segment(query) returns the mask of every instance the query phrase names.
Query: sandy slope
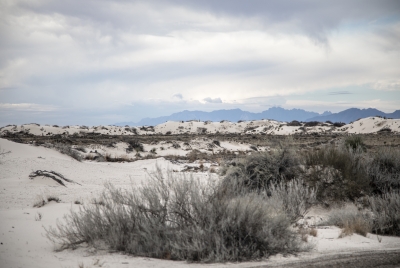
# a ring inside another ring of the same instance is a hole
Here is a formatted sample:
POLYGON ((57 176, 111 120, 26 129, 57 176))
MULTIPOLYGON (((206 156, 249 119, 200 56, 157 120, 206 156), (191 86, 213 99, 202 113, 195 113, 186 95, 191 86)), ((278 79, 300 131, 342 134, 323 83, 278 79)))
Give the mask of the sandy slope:
MULTIPOLYGON (((103 263, 103 267, 209 267, 210 265, 171 261, 128 256, 116 253, 112 254, 87 248, 81 248, 74 251, 68 250, 61 252, 53 252, 53 246, 44 236, 45 232, 43 227, 54 226, 57 219, 62 220, 62 216, 72 209, 77 209, 81 206, 73 203, 77 200, 86 204, 103 189, 104 182, 108 181, 119 187, 127 188, 145 181, 147 172, 155 169, 156 163, 165 171, 169 169, 181 170, 181 166, 168 162, 162 158, 125 163, 78 162, 53 150, 24 144, 20 144, 0 139, 0 147, 4 150, 12 152, 1 159, 0 170, 0 243, 0 267, 76 267, 82 263, 87 267, 99 267, 96 262, 103 263), (30 173, 38 169, 53 170, 58 172, 80 184, 67 183, 66 187, 55 184, 48 179, 36 178, 32 181, 28 177, 30 173), (40 208, 32 208, 37 196, 50 195, 60 197, 62 203, 50 203, 40 208), (38 213, 42 214, 42 220, 36 221, 38 213)), ((314 244, 315 248, 310 252, 291 257, 273 256, 267 263, 278 265, 296 261, 302 261, 342 252, 358 252, 364 250, 400 249, 400 238, 390 237, 384 237, 380 244, 375 235, 364 237, 358 235, 337 239, 341 229, 332 226, 325 229, 319 229, 317 238, 310 239, 310 244, 314 244)), ((216 267, 246 267, 266 264, 266 261, 235 264, 212 264, 216 267)), ((205 173, 195 174, 206 180, 209 175, 205 173)), ((323 215, 321 211, 315 210, 311 216, 323 215)))

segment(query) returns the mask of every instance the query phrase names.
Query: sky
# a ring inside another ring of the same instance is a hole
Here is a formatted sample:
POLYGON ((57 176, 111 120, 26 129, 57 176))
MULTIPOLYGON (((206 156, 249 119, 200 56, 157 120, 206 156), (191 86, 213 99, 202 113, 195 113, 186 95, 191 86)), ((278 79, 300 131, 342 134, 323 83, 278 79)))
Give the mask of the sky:
POLYGON ((277 106, 289 109, 298 108, 321 113, 325 111, 337 112, 350 108, 375 108, 389 113, 400 108, 400 1, 396 0, 275 1, 253 0, 163 0, 132 1, 84 0, 55 1, 49 0, 0 0, 0 125, 32 123, 68 125, 78 124, 93 125, 132 121, 136 122, 145 117, 158 117, 185 110, 198 110, 207 111, 239 108, 246 111, 259 112, 277 106))

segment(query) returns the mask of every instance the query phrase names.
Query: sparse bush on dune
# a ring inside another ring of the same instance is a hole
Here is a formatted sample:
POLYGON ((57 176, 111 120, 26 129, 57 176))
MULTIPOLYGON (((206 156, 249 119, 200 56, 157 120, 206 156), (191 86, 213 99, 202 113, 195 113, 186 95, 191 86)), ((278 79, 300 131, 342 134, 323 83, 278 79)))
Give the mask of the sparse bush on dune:
POLYGON ((312 121, 304 123, 304 126, 307 127, 312 127, 317 126, 321 123, 317 121, 312 121))
POLYGON ((61 143, 56 143, 55 145, 54 143, 54 148, 60 152, 60 153, 68 155, 75 159, 79 161, 82 161, 82 156, 79 152, 75 150, 69 145, 61 143))
POLYGON ((128 145, 127 152, 132 152, 134 150, 137 152, 143 152, 144 150, 143 144, 138 141, 139 140, 133 139, 135 140, 131 140, 127 141, 128 145))
POLYGON ((343 123, 344 122, 336 122, 332 124, 334 125, 332 126, 337 127, 341 127, 347 124, 343 123))
POLYGON ((302 125, 299 121, 295 120, 292 121, 288 123, 287 122, 287 126, 302 126, 302 125))
POLYGON ((302 250, 298 236, 289 228, 290 220, 285 212, 282 199, 277 198, 270 198, 265 194, 249 193, 245 195, 230 196, 221 194, 219 183, 213 180, 205 182, 189 177, 175 177, 170 174, 167 178, 160 171, 151 176, 148 183, 135 190, 126 191, 107 185, 105 192, 101 195, 102 205, 96 204, 83 206, 78 212, 73 212, 65 218, 65 224, 58 223, 57 227, 47 229, 47 237, 60 246, 60 249, 73 248, 82 243, 87 243, 94 246, 100 239, 112 249, 140 256, 170 259, 207 262, 212 261, 236 261, 253 260, 279 253, 288 254, 302 250))

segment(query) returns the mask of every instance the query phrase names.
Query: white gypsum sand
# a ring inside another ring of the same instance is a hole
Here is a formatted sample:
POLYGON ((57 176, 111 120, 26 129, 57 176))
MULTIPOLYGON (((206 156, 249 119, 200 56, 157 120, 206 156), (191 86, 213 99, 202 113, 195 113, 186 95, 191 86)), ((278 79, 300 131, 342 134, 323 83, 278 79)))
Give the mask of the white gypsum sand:
MULTIPOLYGON (((73 250, 66 250, 59 252, 54 252, 54 248, 44 235, 45 231, 43 227, 55 226, 57 221, 70 211, 78 209, 82 205, 74 203, 77 201, 84 204, 96 197, 104 188, 104 183, 109 182, 117 187, 128 188, 146 181, 147 171, 151 172, 157 165, 165 172, 169 170, 182 170, 182 165, 174 164, 162 158, 136 161, 130 163, 88 162, 79 162, 54 150, 25 144, 14 143, 4 139, 0 139, 0 148, 11 152, 1 159, 0 170, 0 243, 0 261, 1 267, 77 267, 80 263, 87 267, 98 267, 100 263, 104 267, 133 267, 246 267, 264 265, 266 261, 238 263, 210 264, 202 264, 137 257, 83 247, 73 250), (55 171, 78 183, 66 183, 66 187, 60 185, 48 178, 39 178, 29 179, 29 173, 38 170, 55 171), (61 200, 60 204, 52 201, 40 208, 32 208, 38 198, 47 198, 48 196, 57 197, 61 200)), ((331 226, 325 228, 318 229, 318 237, 309 237, 309 242, 315 246, 312 251, 293 256, 285 257, 279 255, 271 257, 267 263, 271 265, 278 265, 294 261, 302 261, 324 256, 341 253, 373 250, 377 251, 385 249, 400 249, 400 238, 384 236, 380 243, 377 236, 369 234, 366 238, 356 234, 342 238, 338 238, 341 229, 331 226)), ((327 214, 322 210, 315 209, 310 212, 310 217, 323 217, 327 214)), ((206 181, 209 174, 200 172, 195 174, 206 181)), ((240 145, 222 144, 220 145, 235 148, 240 145)))

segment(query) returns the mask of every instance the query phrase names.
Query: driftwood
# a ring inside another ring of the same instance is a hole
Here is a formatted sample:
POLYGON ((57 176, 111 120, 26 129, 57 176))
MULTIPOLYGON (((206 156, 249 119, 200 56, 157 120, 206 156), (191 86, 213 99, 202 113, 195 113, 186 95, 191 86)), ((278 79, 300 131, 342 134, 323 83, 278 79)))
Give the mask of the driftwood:
POLYGON ((78 183, 66 178, 61 174, 57 172, 54 171, 39 170, 32 172, 29 176, 30 180, 36 177, 46 177, 50 178, 54 180, 61 185, 65 187, 68 187, 64 184, 63 180, 64 181, 71 183, 75 183, 79 185, 82 185, 78 183))

